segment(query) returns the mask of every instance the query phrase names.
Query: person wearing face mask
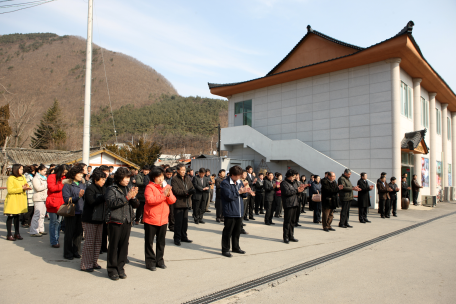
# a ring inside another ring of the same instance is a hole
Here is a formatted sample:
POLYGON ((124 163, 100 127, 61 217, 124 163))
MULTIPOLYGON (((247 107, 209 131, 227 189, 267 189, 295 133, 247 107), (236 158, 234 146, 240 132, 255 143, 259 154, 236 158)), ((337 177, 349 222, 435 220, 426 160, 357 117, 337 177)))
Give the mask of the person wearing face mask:
POLYGON ((125 272, 124 267, 127 260, 129 240, 132 223, 134 219, 134 214, 133 209, 140 205, 139 201, 136 197, 138 193, 138 188, 129 186, 131 173, 127 168, 120 167, 114 174, 114 184, 108 187, 105 196, 107 208, 107 214, 106 221, 108 224, 108 236, 109 240, 107 260, 107 270, 109 278, 112 280, 127 279, 125 272))
POLYGON ((164 262, 164 258, 165 240, 170 206, 176 202, 176 198, 173 193, 170 184, 163 187, 164 171, 161 167, 153 167, 149 174, 150 182, 145 191, 144 225, 145 235, 145 260, 146 268, 152 271, 156 271, 156 267, 163 269, 167 268, 164 262), (156 254, 153 249, 153 243, 156 236, 156 254))
POLYGON ((84 177, 84 170, 85 164, 79 163, 73 166, 69 171, 63 183, 62 195, 65 203, 68 204, 71 197, 71 199, 73 204, 75 204, 75 215, 71 217, 66 217, 65 220, 64 253, 64 258, 66 259, 73 260, 73 258, 81 258, 80 251, 81 253, 81 244, 83 232, 81 217, 84 205, 84 195, 86 187, 84 177))

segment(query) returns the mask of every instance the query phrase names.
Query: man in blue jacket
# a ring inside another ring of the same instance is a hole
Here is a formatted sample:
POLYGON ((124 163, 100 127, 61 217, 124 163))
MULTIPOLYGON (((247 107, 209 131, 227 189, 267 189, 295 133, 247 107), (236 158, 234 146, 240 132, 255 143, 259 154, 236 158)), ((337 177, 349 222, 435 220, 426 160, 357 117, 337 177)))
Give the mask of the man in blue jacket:
POLYGON ((245 251, 241 250, 239 246, 239 240, 242 228, 242 215, 244 208, 243 198, 246 198, 248 194, 255 193, 249 188, 245 188, 243 184, 240 180, 243 172, 242 168, 238 166, 232 166, 229 171, 229 176, 221 182, 220 186, 221 190, 221 197, 222 211, 224 218, 224 227, 222 235, 222 256, 231 257, 230 248, 230 240, 231 238, 232 252, 243 254, 245 254, 245 251))

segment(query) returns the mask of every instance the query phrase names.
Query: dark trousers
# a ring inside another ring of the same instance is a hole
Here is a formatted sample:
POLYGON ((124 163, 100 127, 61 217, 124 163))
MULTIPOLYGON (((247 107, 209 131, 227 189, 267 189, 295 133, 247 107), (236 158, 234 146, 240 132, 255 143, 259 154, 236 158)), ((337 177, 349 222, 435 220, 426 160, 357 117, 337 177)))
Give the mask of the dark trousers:
POLYGON ((169 223, 169 228, 172 232, 174 230, 175 226, 175 214, 174 216, 175 211, 174 204, 170 205, 169 206, 169 219, 168 217, 169 223))
POLYGON ((257 192, 255 197, 255 213, 258 214, 260 210, 263 210, 264 204, 264 193, 257 192))
POLYGON ((174 217, 175 221, 174 230, 174 237, 173 237, 175 241, 187 240, 188 238, 187 234, 188 224, 188 208, 175 208, 174 211, 174 217))
POLYGON ((221 219, 223 217, 222 212, 222 207, 221 198, 219 196, 221 195, 217 195, 216 198, 215 204, 216 212, 216 219, 221 219))
POLYGON ((322 203, 320 202, 312 202, 313 204, 313 222, 315 223, 319 223, 321 221, 322 203))
POLYGON ((108 235, 109 243, 107 255, 107 270, 109 276, 116 275, 121 275, 125 273, 124 268, 127 259, 128 251, 129 240, 131 228, 131 223, 126 223, 122 224, 108 223, 108 235))
POLYGON ((385 199, 381 199, 379 203, 379 210, 382 217, 390 216, 390 205, 391 201, 389 199, 383 200, 385 199))
POLYGON ((245 210, 249 211, 243 216, 246 218, 248 213, 249 218, 253 218, 254 213, 253 215, 255 204, 255 197, 249 194, 248 193, 247 202, 246 200, 247 205, 247 209, 245 210))
POLYGON ((142 219, 143 214, 144 210, 145 201, 140 201, 140 205, 139 206, 136 210, 135 221, 138 222, 142 219))
POLYGON ((323 207, 322 214, 322 221, 323 229, 330 229, 333 219, 333 215, 334 209, 324 208, 323 207))
POLYGON ((24 225, 26 224, 30 226, 34 211, 34 206, 28 206, 28 209, 26 213, 21 214, 21 221, 22 225, 24 225))
POLYGON ((6 224, 7 228, 7 237, 10 236, 12 236, 12 232, 11 231, 13 220, 14 220, 15 235, 19 235, 19 221, 20 215, 18 214, 16 215, 9 215, 7 218, 6 224))
POLYGON ((269 223, 272 222, 273 214, 273 207, 275 207, 274 201, 267 201, 267 199, 264 203, 265 208, 266 210, 265 219, 265 223, 269 223))
POLYGON ((222 234, 222 252, 230 252, 230 239, 233 251, 240 250, 239 241, 240 235, 242 228, 242 218, 225 217, 224 222, 224 228, 222 234))
POLYGON ((413 204, 416 205, 418 204, 417 201, 419 195, 419 191, 413 191, 413 204))
POLYGON ((358 206, 359 216, 359 221, 362 222, 367 220, 367 211, 368 207, 366 207, 358 206))
POLYGON ((303 196, 298 194, 298 203, 296 215, 295 223, 298 223, 299 221, 300 214, 301 212, 301 208, 303 196))
POLYGON ((101 243, 101 251, 106 252, 107 252, 108 244, 108 231, 107 224, 105 223, 103 223, 103 227, 101 243))
POLYGON ((298 211, 298 207, 296 205, 295 207, 285 208, 284 211, 283 233, 283 238, 286 239, 293 239, 294 237, 294 229, 296 222, 296 212, 298 211))
POLYGON ((65 217, 65 222, 64 249, 64 258, 71 258, 75 255, 81 253, 81 243, 83 235, 83 231, 81 218, 81 214, 77 214, 72 217, 65 217))
POLYGON ((165 239, 167 228, 167 224, 160 226, 150 225, 146 223, 144 224, 145 236, 145 263, 147 268, 153 267, 160 266, 164 265, 164 258, 163 260, 165 245, 165 239), (153 243, 156 236, 156 255, 153 249, 153 243))
POLYGON ((342 210, 341 210, 339 226, 346 225, 348 225, 349 219, 349 213, 350 209, 351 201, 340 201, 340 202, 342 206, 342 210))
POLYGON ((194 220, 197 221, 202 220, 203 218, 203 216, 206 210, 206 206, 208 197, 204 192, 199 198, 194 198, 192 202, 193 216, 194 220))
POLYGON ((397 214, 397 196, 392 196, 391 200, 391 204, 392 214, 395 215, 397 214))
POLYGON ((303 193, 301 197, 301 206, 300 211, 303 212, 304 212, 305 206, 307 202, 308 198, 307 200, 307 194, 305 193, 303 193))
POLYGON ((277 217, 281 215, 282 213, 282 197, 280 196, 275 196, 275 204, 276 202, 275 209, 275 216, 277 217))

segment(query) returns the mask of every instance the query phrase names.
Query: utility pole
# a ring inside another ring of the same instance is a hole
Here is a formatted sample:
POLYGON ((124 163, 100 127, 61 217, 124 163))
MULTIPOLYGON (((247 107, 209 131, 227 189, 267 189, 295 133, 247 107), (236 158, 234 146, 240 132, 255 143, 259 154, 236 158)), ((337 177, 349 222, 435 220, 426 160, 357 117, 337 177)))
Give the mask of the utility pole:
POLYGON ((82 162, 89 166, 90 146, 90 127, 91 105, 91 86, 92 78, 92 45, 93 23, 93 0, 89 0, 88 5, 88 24, 87 37, 86 60, 86 70, 85 89, 84 112, 83 135, 83 155, 82 162))
POLYGON ((221 127, 219 123, 218 125, 218 143, 217 148, 218 152, 218 156, 221 157, 221 127))

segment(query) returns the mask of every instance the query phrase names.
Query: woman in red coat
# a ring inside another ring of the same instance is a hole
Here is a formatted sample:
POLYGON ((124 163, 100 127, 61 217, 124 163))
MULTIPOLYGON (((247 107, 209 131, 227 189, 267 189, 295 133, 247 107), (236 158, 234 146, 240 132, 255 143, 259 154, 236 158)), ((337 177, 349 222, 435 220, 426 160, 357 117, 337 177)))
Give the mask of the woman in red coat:
POLYGON ((149 173, 150 183, 146 186, 145 193, 145 203, 143 219, 144 220, 145 238, 145 258, 146 268, 155 272, 157 266, 163 269, 166 268, 163 257, 164 253, 165 241, 169 212, 169 206, 175 203, 176 199, 171 190, 171 186, 167 185, 163 188, 164 172, 162 168, 158 167, 154 167, 149 173), (155 236, 157 236, 156 245, 156 249, 157 253, 155 254, 153 250, 153 243, 155 236))
POLYGON ((61 218, 56 214, 62 204, 64 203, 62 193, 63 186, 62 180, 65 179, 65 176, 68 171, 68 166, 64 164, 56 168, 55 174, 49 175, 47 179, 48 190, 47 193, 48 195, 46 199, 46 208, 50 218, 49 231, 51 247, 55 248, 59 248, 59 238, 61 218))

